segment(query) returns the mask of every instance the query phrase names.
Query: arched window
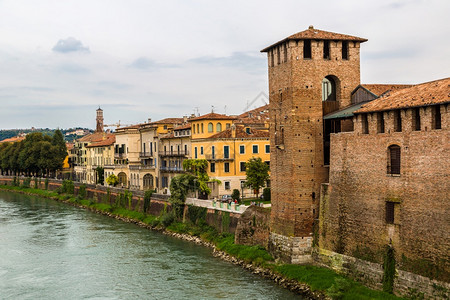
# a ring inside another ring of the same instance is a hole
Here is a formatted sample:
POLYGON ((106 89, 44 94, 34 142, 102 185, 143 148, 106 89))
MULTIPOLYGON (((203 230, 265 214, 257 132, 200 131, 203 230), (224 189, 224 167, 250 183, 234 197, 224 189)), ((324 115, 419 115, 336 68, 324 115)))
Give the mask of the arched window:
POLYGON ((388 149, 388 166, 387 170, 388 174, 400 174, 401 159, 401 155, 400 146, 396 145, 390 145, 388 149))
POLYGON ((216 131, 219 132, 223 131, 222 130, 222 124, 221 123, 217 123, 216 127, 216 131))
POLYGON ((337 88, 335 79, 331 76, 327 76, 323 79, 322 84, 322 101, 336 101, 337 99, 337 94, 336 92, 337 88))
POLYGON ((213 124, 210 122, 208 125, 208 131, 209 133, 213 132, 213 124))
POLYGON ((204 133, 204 126, 202 122, 201 127, 201 133, 204 133))
POLYGON ((199 128, 199 124, 197 124, 197 134, 201 133, 200 132, 199 128))

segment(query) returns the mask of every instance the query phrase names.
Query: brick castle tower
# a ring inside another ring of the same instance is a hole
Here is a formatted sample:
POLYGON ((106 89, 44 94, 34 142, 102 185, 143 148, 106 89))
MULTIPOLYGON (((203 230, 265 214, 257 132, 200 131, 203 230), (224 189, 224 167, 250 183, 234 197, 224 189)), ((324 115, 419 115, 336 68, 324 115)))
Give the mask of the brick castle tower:
POLYGON ((103 110, 99 107, 96 111, 97 114, 96 119, 96 132, 103 132, 104 128, 103 121, 104 121, 103 114, 103 110))
POLYGON ((269 248, 274 256, 291 263, 301 263, 310 261, 312 246, 314 221, 318 216, 320 184, 328 181, 329 147, 329 135, 324 134, 323 115, 343 107, 350 105, 351 92, 360 84, 360 43, 368 40, 362 38, 318 30, 310 26, 309 29, 290 36, 262 50, 267 53, 268 61, 270 112, 271 174, 272 203, 269 248))

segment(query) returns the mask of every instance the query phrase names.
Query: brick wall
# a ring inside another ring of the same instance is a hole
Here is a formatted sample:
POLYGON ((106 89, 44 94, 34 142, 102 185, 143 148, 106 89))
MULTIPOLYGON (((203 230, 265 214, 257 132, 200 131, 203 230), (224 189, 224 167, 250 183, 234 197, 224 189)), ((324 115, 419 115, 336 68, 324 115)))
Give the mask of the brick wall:
POLYGON ((421 108, 421 131, 413 131, 411 127, 411 109, 402 110, 402 132, 394 132, 393 112, 385 113, 385 133, 376 133, 376 114, 368 114, 369 134, 362 134, 361 116, 355 117, 355 132, 332 134, 331 141, 331 151, 330 180, 326 197, 321 198, 319 245, 323 249, 380 263, 383 261, 384 247, 391 243, 395 251, 397 268, 443 281, 450 282, 450 235, 450 203, 449 199, 450 185, 450 144, 450 121, 448 105, 441 105, 442 129, 431 130, 431 107, 421 108), (388 147, 393 144, 400 146, 401 152, 400 175, 387 175, 388 155, 388 147), (386 202, 393 202, 394 210, 394 221, 390 225, 386 220, 386 202))

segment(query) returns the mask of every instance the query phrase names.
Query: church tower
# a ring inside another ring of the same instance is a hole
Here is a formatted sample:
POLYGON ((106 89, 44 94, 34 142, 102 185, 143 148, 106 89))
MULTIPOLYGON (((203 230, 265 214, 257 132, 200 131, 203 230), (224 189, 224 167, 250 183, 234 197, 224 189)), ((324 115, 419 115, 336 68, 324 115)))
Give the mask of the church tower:
POLYGON ((292 35, 260 51, 267 53, 268 61, 270 112, 271 174, 271 197, 272 201, 269 248, 274 256, 291 263, 301 263, 310 261, 312 248, 314 220, 318 217, 320 185, 328 181, 329 161, 329 136, 324 135, 324 126, 323 115, 350 105, 351 91, 360 84, 360 43, 368 40, 362 38, 318 30, 311 26, 306 30, 292 35))
POLYGON ((103 116, 103 110, 99 107, 96 111, 97 114, 96 119, 96 132, 102 132, 104 131, 104 127, 103 122, 104 121, 103 116))

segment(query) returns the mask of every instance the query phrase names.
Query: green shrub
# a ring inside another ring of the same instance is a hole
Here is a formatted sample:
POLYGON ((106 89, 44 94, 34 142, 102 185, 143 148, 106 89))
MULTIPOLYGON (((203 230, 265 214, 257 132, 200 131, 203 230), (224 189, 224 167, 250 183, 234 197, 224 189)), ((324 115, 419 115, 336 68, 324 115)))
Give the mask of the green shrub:
POLYGON ((199 207, 191 205, 189 205, 188 208, 187 212, 189 220, 194 224, 197 224, 197 221, 200 220, 204 220, 206 219, 207 209, 206 207, 199 207))
POLYGON ((35 189, 39 188, 38 183, 38 179, 36 176, 34 179, 34 187, 35 189))
POLYGON ((64 180, 61 187, 62 191, 62 193, 69 194, 74 194, 74 185, 73 181, 69 180, 64 180))
POLYGON ((146 190, 144 196, 144 201, 143 212, 146 213, 150 207, 151 197, 153 193, 153 190, 146 190))
POLYGON ((30 188, 31 178, 29 177, 25 177, 27 178, 23 179, 21 187, 26 188, 30 188))
POLYGON ((47 177, 44 182, 45 188, 45 190, 48 190, 49 181, 47 177))
POLYGON ((86 186, 87 185, 83 184, 79 187, 78 194, 78 196, 82 199, 86 199, 86 194, 87 196, 86 190, 86 186))
POLYGON ((240 198, 240 191, 237 189, 233 189, 231 196, 232 199, 235 200, 239 200, 240 198))
POLYGON ((343 299, 344 295, 347 293, 351 286, 351 283, 347 280, 345 278, 341 278, 337 277, 331 287, 327 289, 327 295, 336 300, 343 299))
POLYGON ((161 222, 164 227, 168 227, 170 225, 175 221, 175 217, 173 213, 165 213, 167 214, 163 214, 163 216, 161 218, 161 222))

